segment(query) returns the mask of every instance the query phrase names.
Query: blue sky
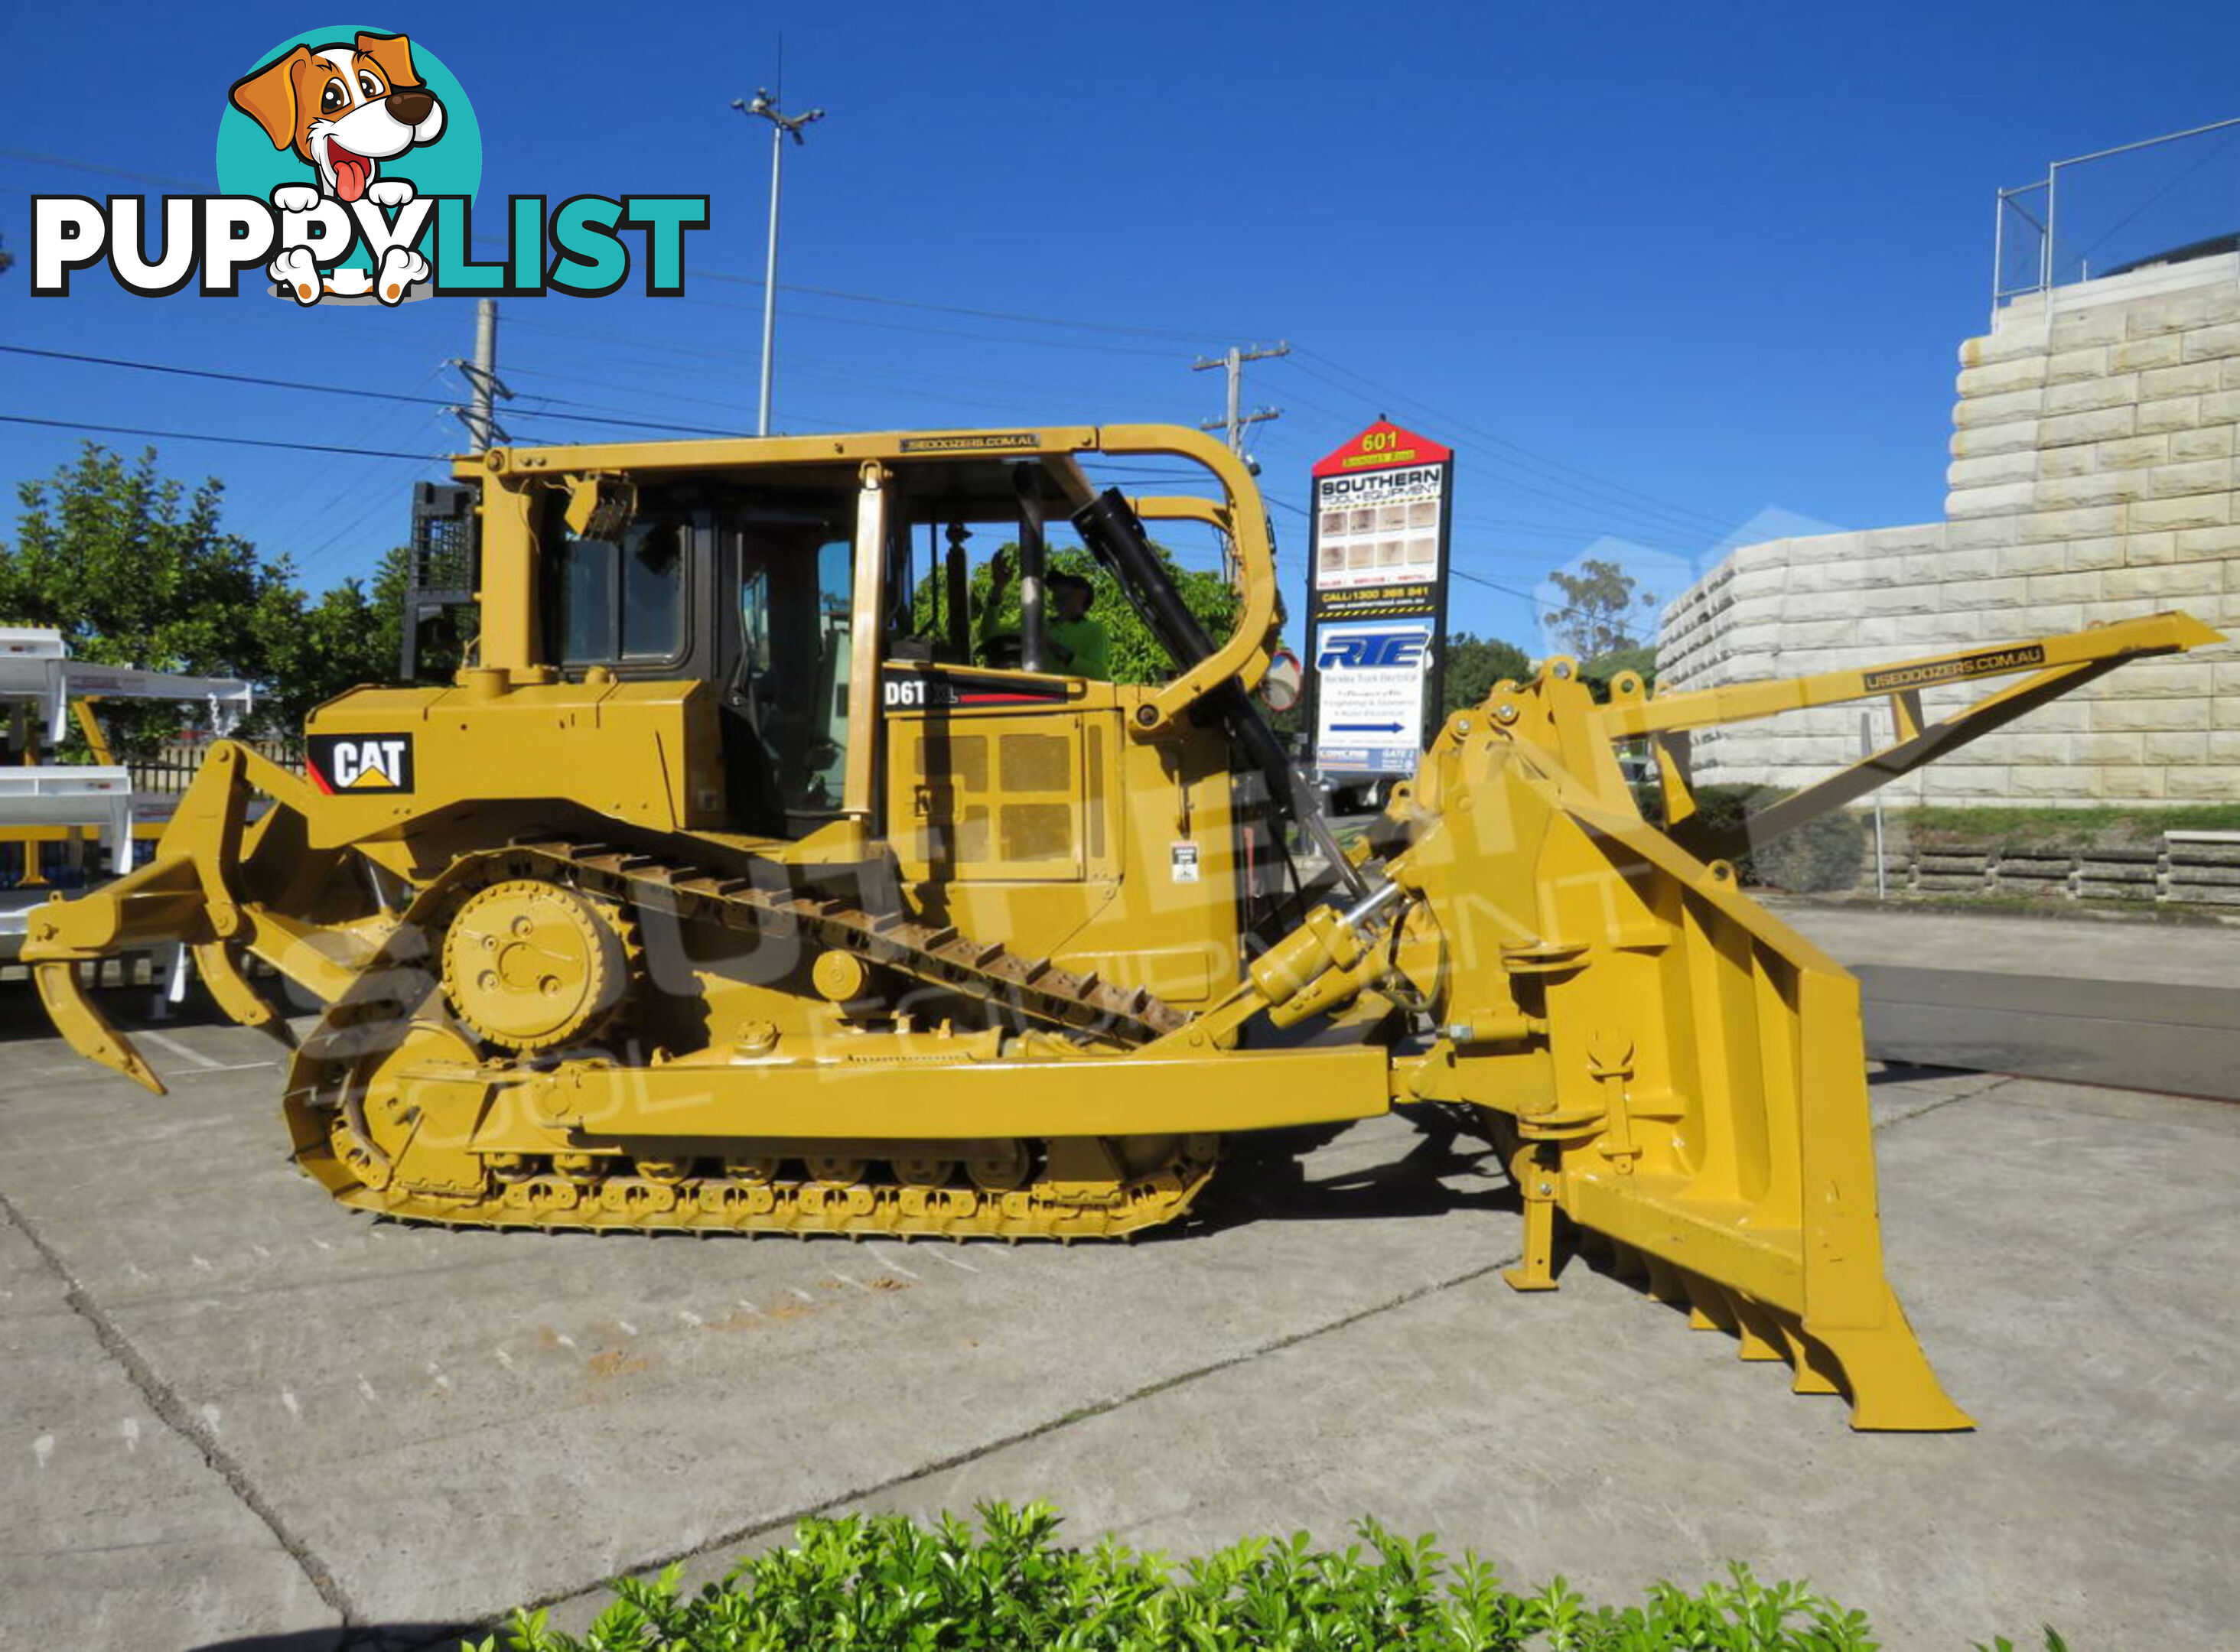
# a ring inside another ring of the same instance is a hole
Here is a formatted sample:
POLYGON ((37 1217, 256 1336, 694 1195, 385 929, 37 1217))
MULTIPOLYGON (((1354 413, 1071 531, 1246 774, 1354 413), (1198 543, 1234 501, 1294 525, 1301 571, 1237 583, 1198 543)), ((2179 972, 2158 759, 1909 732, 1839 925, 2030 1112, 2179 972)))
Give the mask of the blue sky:
MULTIPOLYGON (((1285 410, 1254 434, 1299 605, 1308 465, 1381 412, 1458 450, 1457 570, 1455 623, 1533 643, 1532 587, 1583 553, 1617 554, 1665 590, 1753 521, 1877 526, 1939 516, 1957 344, 1985 324, 1994 190, 2038 177, 2050 160, 2240 114, 2240 9, 2229 4, 1817 7, 1417 5, 1381 27, 1359 6, 545 6, 483 23, 449 6, 370 17, 433 48, 471 93, 484 137, 483 223, 507 193, 707 193, 713 225, 689 237, 686 297, 506 300, 500 353, 517 439, 597 435, 554 412, 752 429, 768 138, 726 105, 773 79, 783 30, 785 103, 831 111, 787 163, 777 424, 796 430, 1205 419, 1220 411, 1219 376, 1189 366, 1228 343, 1290 341, 1295 355, 1249 370, 1246 402, 1285 410)), ((123 4, 25 9, 0 78, 11 117, 0 148, 0 232, 19 261, 0 281, 0 343, 446 399, 464 395, 445 361, 471 347, 471 301, 300 312, 267 297, 139 299, 89 271, 66 301, 27 297, 29 196, 150 187, 90 167, 208 187, 225 90, 273 42, 350 14, 247 4, 204 13, 123 4)), ((436 407, 255 388, 0 355, 1 412, 423 454, 457 446, 458 427, 436 407)), ((410 483, 443 465, 161 442, 167 470, 226 479, 229 526, 294 561, 314 589, 363 571, 404 533, 410 483)), ((2110 164, 2096 202, 2080 191, 2070 252, 2106 259, 2240 224, 2240 141, 2204 157, 2110 164)), ((73 433, 0 423, 0 480, 46 475, 76 450, 73 433)))

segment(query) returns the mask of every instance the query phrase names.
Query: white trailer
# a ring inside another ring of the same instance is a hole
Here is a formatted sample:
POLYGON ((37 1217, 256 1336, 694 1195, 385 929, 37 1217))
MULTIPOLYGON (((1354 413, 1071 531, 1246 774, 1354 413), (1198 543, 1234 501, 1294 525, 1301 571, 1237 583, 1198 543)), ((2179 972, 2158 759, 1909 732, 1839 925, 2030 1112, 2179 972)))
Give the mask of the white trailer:
MULTIPOLYGON (((73 712, 96 699, 140 699, 192 703, 205 709, 214 732, 229 733, 253 707, 253 690, 246 682, 150 671, 72 659, 59 631, 43 628, 0 627, 0 735, 4 735, 10 762, 0 765, 0 840, 22 842, 27 871, 37 852, 33 834, 57 827, 90 829, 104 851, 111 876, 133 869, 135 818, 161 818, 170 800, 135 794, 129 769, 118 764, 60 764, 25 762, 60 745, 73 712)), ((43 901, 50 891, 35 882, 0 889, 0 963, 18 956, 30 909, 43 901)))

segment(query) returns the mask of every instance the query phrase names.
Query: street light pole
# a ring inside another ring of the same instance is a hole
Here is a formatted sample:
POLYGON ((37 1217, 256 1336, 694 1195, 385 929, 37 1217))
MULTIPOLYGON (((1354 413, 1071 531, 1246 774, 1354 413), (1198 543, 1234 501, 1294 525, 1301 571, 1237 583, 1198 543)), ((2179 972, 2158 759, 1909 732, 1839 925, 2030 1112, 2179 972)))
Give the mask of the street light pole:
POLYGON ((825 117, 825 110, 817 107, 796 117, 784 117, 767 90, 759 89, 752 100, 733 99, 730 107, 750 117, 759 117, 771 123, 772 149, 757 436, 769 436, 773 381, 773 358, 780 201, 783 140, 790 136, 797 145, 806 144, 802 128, 825 117))
POLYGON ((777 290, 783 127, 773 122, 772 130, 769 215, 759 383, 757 436, 767 436, 770 431, 773 389, 774 359, 775 296, 777 290))

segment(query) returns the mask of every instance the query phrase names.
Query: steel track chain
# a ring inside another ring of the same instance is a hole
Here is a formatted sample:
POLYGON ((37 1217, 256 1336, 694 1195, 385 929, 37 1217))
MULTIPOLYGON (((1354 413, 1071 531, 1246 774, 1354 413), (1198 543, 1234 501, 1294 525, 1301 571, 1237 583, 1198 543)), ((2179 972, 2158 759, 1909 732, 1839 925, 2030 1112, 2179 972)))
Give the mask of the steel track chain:
POLYGON ((500 1182, 478 1199, 452 1199, 403 1189, 350 1188, 337 1194, 345 1204, 403 1220, 494 1227, 599 1230, 771 1233, 800 1236, 834 1233, 852 1238, 1041 1239, 1116 1239, 1175 1219, 1186 1210, 1217 1168, 1211 1138, 1195 1138, 1160 1169, 1113 1184, 1093 1202, 1052 1195, 1040 1182, 1003 1192, 953 1184, 937 1188, 799 1181, 742 1182, 721 1176, 690 1176, 673 1182, 624 1174, 582 1180, 543 1173, 500 1182))
MULTIPOLYGON (((506 1227, 843 1234, 852 1236, 1113 1239, 1180 1216, 1210 1176, 1217 1156, 1215 1137, 1184 1137, 1165 1164, 1090 1193, 1070 1187, 1061 1196, 1036 1182, 1010 1189, 685 1176, 670 1181, 627 1173, 582 1177, 540 1172, 500 1179, 483 1196, 461 1198, 391 1185, 357 1092, 362 1057, 390 1040, 437 992, 423 965, 436 956, 436 937, 454 903, 491 878, 546 876, 602 898, 763 936, 799 936, 1047 1025, 1123 1045, 1144 1042, 1185 1023, 1187 1017, 1145 991, 1130 991, 921 923, 606 846, 540 839, 461 858, 418 893, 389 940, 303 1042, 290 1072, 288 1106, 297 1119, 297 1158, 343 1203, 410 1221, 506 1227)), ((832 1143, 877 1156, 876 1142, 832 1143)))
POLYGON ((497 853, 518 863, 530 856, 546 871, 566 870, 584 890, 685 918, 715 921, 736 930, 781 938, 797 934, 933 985, 1011 1009, 1028 1019, 1126 1045, 1146 1042, 1182 1028, 1189 1018, 1145 989, 1125 989, 1042 960, 1020 959, 1001 945, 968 939, 953 927, 937 927, 894 915, 877 916, 845 900, 761 887, 753 878, 721 876, 648 855, 550 840, 517 843, 497 853))

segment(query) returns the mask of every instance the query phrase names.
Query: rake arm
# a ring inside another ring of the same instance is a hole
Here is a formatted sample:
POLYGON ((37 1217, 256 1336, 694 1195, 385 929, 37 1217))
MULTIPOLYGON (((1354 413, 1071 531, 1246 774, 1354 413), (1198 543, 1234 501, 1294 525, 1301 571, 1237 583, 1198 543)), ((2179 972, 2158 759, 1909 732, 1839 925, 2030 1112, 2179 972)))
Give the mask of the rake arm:
POLYGON ((285 1020, 249 981, 240 967, 243 950, 261 950, 270 923, 270 916, 237 897, 251 792, 263 791, 279 807, 299 806, 305 794, 298 779, 236 742, 216 743, 181 801, 152 860, 135 871, 70 901, 57 897, 31 914, 23 953, 57 1029, 77 1053, 162 1095, 166 1088, 128 1038, 111 1025, 85 990, 78 965, 154 946, 182 943, 192 949, 201 976, 217 1003, 236 1021, 289 1039, 285 1020))

